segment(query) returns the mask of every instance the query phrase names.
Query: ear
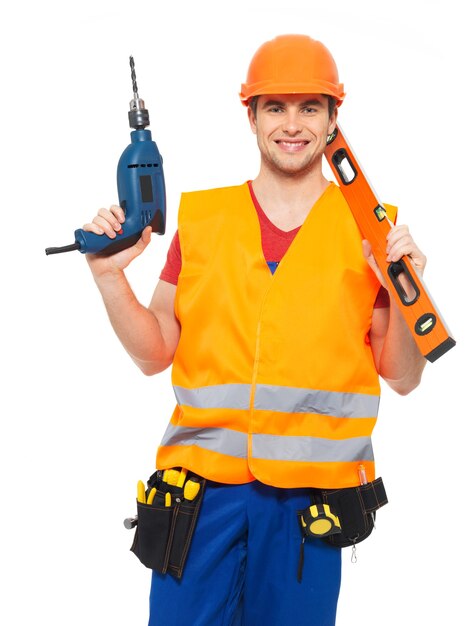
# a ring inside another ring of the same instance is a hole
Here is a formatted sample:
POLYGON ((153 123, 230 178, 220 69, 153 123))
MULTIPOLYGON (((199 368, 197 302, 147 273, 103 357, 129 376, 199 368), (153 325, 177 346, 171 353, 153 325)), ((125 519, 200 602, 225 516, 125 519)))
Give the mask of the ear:
POLYGON ((249 107, 248 105, 247 110, 248 117, 252 132, 255 134, 257 133, 256 118, 250 106, 249 107))
POLYGON ((328 135, 329 135, 334 132, 334 130, 336 126, 338 114, 338 107, 335 107, 335 108, 330 118, 329 122, 328 131, 328 135))

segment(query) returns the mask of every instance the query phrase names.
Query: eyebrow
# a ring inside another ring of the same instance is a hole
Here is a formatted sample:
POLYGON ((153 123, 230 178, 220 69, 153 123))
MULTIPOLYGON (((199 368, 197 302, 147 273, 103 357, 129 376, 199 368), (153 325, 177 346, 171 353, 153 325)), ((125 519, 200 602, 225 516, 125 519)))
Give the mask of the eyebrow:
POLYGON ((305 106, 312 105, 322 106, 322 101, 316 98, 314 98, 303 102, 301 106, 305 106))

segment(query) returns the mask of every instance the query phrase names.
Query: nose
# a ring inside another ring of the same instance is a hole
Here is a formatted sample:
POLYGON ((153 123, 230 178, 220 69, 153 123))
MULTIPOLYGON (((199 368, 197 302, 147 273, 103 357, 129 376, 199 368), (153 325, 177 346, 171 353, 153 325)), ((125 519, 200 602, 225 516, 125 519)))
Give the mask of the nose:
POLYGON ((298 111, 296 107, 289 107, 286 112, 283 122, 282 128, 283 132, 284 132, 290 136, 294 136, 301 132, 302 126, 299 118, 298 111))

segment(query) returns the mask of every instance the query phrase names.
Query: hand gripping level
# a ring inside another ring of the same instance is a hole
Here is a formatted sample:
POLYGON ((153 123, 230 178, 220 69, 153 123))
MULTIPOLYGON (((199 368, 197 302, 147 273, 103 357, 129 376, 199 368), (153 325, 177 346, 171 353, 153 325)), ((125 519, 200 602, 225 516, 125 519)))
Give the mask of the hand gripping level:
POLYGON ((374 257, 387 284, 394 288, 389 290, 393 295, 415 341, 419 349, 428 361, 433 362, 444 354, 456 344, 427 290, 425 285, 408 257, 404 255, 398 262, 387 262, 385 256, 386 237, 392 226, 384 208, 377 198, 338 125, 328 140, 325 155, 362 234, 371 244, 374 257))

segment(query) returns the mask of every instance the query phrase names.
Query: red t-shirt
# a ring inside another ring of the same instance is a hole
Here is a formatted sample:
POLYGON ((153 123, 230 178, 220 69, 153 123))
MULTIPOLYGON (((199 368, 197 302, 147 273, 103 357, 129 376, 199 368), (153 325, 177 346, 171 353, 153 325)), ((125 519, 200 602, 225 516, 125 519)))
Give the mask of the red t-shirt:
MULTIPOLYGON (((289 231, 284 231, 280 229, 271 222, 262 209, 253 191, 251 182, 248 181, 249 190, 260 222, 262 247, 265 258, 272 272, 274 272, 278 264, 282 259, 300 228, 298 227, 289 231)), ((177 285, 182 263, 178 230, 174 236, 168 251, 166 263, 160 275, 160 279, 173 284, 177 285)), ((374 307, 376 308, 389 307, 389 296, 387 290, 381 286, 374 307)))

